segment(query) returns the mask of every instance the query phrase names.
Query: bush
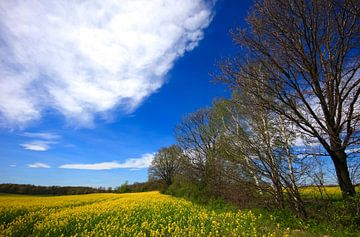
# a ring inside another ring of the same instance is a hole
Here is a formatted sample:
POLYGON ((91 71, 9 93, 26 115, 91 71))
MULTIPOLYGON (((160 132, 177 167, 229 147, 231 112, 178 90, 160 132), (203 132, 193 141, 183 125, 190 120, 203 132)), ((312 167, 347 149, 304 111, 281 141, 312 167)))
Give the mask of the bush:
POLYGON ((183 197, 191 201, 198 203, 206 203, 210 198, 205 189, 201 187, 201 186, 187 180, 175 180, 172 185, 171 185, 166 189, 164 193, 167 194, 178 197, 183 197))
POLYGON ((128 183, 128 181, 125 182, 125 183, 120 186, 116 189, 116 192, 121 193, 128 193, 130 190, 128 186, 129 186, 128 183))

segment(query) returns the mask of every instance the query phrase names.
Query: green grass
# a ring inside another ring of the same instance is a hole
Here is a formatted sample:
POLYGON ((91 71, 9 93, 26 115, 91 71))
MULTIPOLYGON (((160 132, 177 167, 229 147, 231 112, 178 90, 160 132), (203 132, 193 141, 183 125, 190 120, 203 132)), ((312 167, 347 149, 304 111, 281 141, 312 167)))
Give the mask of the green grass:
POLYGON ((283 225, 288 226, 294 229, 300 228, 305 226, 305 229, 320 236, 327 234, 331 236, 360 236, 360 186, 355 187, 357 194, 355 197, 350 197, 344 200, 339 186, 328 186, 319 188, 314 186, 311 187, 305 187, 299 188, 304 201, 309 218, 306 220, 301 220, 290 214, 290 211, 282 210, 271 210, 272 214, 276 216, 276 220, 283 225))

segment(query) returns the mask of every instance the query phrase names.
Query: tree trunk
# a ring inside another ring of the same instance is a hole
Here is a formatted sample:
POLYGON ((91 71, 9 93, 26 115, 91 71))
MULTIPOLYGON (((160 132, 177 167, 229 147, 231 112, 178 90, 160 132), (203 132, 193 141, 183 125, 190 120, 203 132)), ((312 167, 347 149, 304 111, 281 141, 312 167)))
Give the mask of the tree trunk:
POLYGON ((333 152, 331 155, 332 160, 334 164, 339 185, 341 189, 344 198, 345 197, 350 196, 354 196, 356 192, 354 187, 350 178, 350 176, 347 163, 347 154, 342 149, 341 151, 333 152))
POLYGON ((307 214, 304 203, 301 198, 300 194, 297 190, 297 194, 296 192, 294 196, 295 201, 295 205, 298 213, 303 219, 307 219, 307 214))
POLYGON ((280 181, 276 179, 274 182, 273 180, 275 192, 275 199, 277 207, 283 209, 285 207, 285 203, 284 198, 282 186, 280 183, 280 181))

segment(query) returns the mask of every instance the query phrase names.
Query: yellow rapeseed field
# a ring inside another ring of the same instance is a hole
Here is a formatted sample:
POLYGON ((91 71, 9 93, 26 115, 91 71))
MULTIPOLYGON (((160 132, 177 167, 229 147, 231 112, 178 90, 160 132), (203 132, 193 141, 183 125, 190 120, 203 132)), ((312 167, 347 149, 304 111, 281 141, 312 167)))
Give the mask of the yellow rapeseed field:
POLYGON ((144 193, 118 194, 96 194, 47 197, 4 195, 0 196, 0 236, 286 236, 290 234, 290 229, 283 229, 273 221, 266 220, 262 215, 256 215, 250 211, 215 211, 179 198, 172 197, 155 192, 148 192, 144 193))

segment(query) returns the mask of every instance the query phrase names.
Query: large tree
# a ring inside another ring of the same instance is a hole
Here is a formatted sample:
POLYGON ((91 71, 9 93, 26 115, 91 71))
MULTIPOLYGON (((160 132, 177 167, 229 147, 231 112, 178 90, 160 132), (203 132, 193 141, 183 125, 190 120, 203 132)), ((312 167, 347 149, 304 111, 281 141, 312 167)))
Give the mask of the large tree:
POLYGON ((213 120, 214 117, 212 109, 202 109, 190 114, 182 119, 182 120, 177 126, 175 131, 178 144, 184 150, 188 168, 194 172, 192 172, 193 179, 200 181, 204 186, 214 186, 221 178, 221 169, 222 167, 217 148, 219 141, 220 131, 213 120))
POLYGON ((150 179, 158 179, 163 181, 166 186, 170 186, 173 182, 175 177, 180 171, 180 165, 182 153, 182 150, 179 146, 174 145, 167 147, 161 148, 155 155, 150 167, 149 168, 149 173, 150 179))
POLYGON ((344 196, 356 194, 349 175, 346 149, 359 146, 360 104, 359 100, 360 88, 360 61, 359 50, 360 28, 359 20, 360 12, 360 2, 356 0, 260 0, 256 2, 247 19, 250 26, 246 29, 238 29, 232 33, 233 41, 247 51, 247 58, 229 60, 221 65, 222 73, 218 79, 231 83, 235 90, 244 90, 258 98, 258 103, 265 108, 274 111, 297 125, 303 134, 316 138, 329 155, 334 164, 339 184, 344 196), (269 96, 276 99, 268 100, 269 96))
POLYGON ((225 152, 224 159, 237 163, 242 172, 248 174, 253 180, 252 185, 256 186, 260 191, 270 194, 274 199, 277 206, 282 208, 285 204, 285 200, 284 195, 287 194, 295 209, 301 216, 306 217, 305 209, 299 193, 298 185, 300 170, 302 166, 292 147, 295 139, 293 126, 288 121, 284 121, 280 116, 270 110, 266 110, 253 102, 258 98, 252 98, 244 90, 241 95, 234 94, 231 100, 221 100, 216 102, 213 109, 218 117, 219 125, 218 126, 223 128, 222 135, 222 140, 226 145, 224 148, 225 152))

